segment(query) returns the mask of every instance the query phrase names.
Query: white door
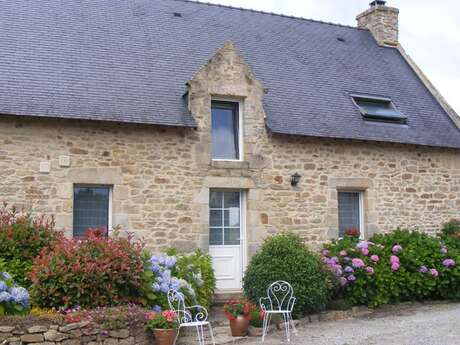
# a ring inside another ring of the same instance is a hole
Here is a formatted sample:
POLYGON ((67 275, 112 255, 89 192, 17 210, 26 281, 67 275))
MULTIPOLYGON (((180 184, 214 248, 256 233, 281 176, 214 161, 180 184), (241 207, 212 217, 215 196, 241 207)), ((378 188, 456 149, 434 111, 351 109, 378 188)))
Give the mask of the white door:
POLYGON ((239 191, 210 190, 209 215, 209 251, 212 259, 216 277, 217 290, 230 290, 241 289, 242 285, 242 281, 244 256, 243 245, 244 240, 243 203, 243 193, 239 191))

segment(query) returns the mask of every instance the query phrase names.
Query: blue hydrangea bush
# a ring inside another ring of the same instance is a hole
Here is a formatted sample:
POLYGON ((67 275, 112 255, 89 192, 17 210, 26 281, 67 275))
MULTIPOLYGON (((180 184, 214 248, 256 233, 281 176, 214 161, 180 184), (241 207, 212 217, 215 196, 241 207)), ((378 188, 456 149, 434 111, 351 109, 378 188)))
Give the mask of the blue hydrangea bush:
POLYGON ((161 311, 169 308, 167 297, 167 293, 170 289, 176 291, 184 297, 187 305, 194 305, 199 304, 205 307, 209 307, 215 288, 215 279, 210 257, 198 251, 191 254, 182 254, 172 249, 165 255, 150 255, 144 258, 145 262, 145 270, 144 274, 146 283, 144 294, 146 297, 144 303, 152 307, 154 311, 161 311))
POLYGON ((0 315, 23 315, 27 313, 29 309, 29 295, 26 289, 15 284, 10 274, 6 272, 0 272, 0 315))

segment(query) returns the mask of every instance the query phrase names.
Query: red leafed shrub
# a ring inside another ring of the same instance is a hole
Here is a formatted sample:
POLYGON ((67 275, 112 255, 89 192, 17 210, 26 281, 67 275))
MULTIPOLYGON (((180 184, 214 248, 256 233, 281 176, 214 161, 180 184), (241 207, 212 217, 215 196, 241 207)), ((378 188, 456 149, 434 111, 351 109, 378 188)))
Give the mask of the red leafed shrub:
POLYGON ((89 230, 84 238, 76 239, 63 239, 52 249, 45 249, 34 261, 31 274, 33 285, 31 293, 34 303, 41 307, 66 307, 79 306, 83 307, 112 306, 135 300, 139 296, 144 266, 141 256, 143 245, 138 241, 133 241, 131 237, 105 237, 99 230, 89 230))
POLYGON ((54 230, 54 219, 51 217, 40 216, 34 217, 27 213, 20 212, 14 207, 10 207, 5 203, 0 206, 0 259, 4 261, 5 268, 19 285, 27 287, 31 284, 28 275, 34 258, 40 253, 43 248, 52 248, 54 244, 63 236, 62 233, 54 230))

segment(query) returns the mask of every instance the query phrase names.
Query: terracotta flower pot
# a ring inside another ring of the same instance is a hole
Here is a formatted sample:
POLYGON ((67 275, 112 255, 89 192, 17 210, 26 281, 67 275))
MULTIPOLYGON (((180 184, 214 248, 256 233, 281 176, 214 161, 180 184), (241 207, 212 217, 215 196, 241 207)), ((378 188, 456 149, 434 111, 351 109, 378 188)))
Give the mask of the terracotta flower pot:
POLYGON ((245 336, 248 334, 248 330, 249 322, 246 318, 242 316, 238 316, 236 319, 230 320, 229 319, 230 323, 231 332, 232 336, 236 337, 240 337, 245 336))
POLYGON ((175 329, 154 329, 153 332, 155 338, 156 344, 157 345, 173 345, 174 343, 175 338, 177 334, 177 330, 175 329))

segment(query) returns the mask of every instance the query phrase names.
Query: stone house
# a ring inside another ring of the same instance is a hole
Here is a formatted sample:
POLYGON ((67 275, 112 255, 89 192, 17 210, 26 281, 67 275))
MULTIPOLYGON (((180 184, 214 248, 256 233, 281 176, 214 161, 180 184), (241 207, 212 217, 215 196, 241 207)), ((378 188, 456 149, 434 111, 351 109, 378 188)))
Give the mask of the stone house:
POLYGON ((433 233, 444 222, 460 213, 460 120, 398 43, 398 10, 376 0, 358 18, 357 28, 299 18, 181 0, 95 0, 91 1, 55 0, 43 2, 9 1, 2 4, 0 49, 0 196, 5 201, 28 208, 33 212, 56 215, 57 227, 72 235, 81 235, 87 227, 117 227, 145 238, 149 246, 158 252, 172 245, 186 251, 201 248, 213 256, 220 290, 240 288, 245 264, 267 235, 282 231, 294 231, 314 247, 350 228, 358 228, 364 238, 403 226, 433 233))

